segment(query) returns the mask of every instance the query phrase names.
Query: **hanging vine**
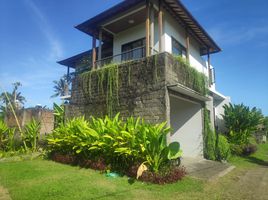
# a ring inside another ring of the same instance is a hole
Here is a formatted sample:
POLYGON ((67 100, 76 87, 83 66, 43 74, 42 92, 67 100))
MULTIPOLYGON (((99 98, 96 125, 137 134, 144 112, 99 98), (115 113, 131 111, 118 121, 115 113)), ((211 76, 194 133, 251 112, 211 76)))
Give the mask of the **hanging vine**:
POLYGON ((194 67, 190 66, 189 62, 186 61, 183 57, 179 56, 174 56, 175 60, 177 61, 174 66, 175 66, 180 73, 181 78, 180 81, 182 81, 184 85, 185 85, 198 92, 203 95, 207 95, 208 93, 208 80, 206 76, 202 73, 196 70, 194 67))
MULTIPOLYGON (((79 81, 79 86, 84 94, 84 98, 93 101, 100 101, 101 99, 105 100, 106 112, 109 116, 113 116, 116 107, 120 106, 119 97, 119 88, 123 81, 127 86, 131 85, 132 78, 136 78, 133 74, 134 72, 132 67, 137 65, 132 61, 122 63, 120 69, 125 68, 125 70, 120 70, 119 74, 119 64, 112 63, 104 66, 102 68, 85 72, 79 75, 80 77, 79 81)), ((143 73, 152 75, 152 83, 159 81, 159 76, 161 72, 159 68, 159 58, 156 56, 154 56, 153 59, 148 57, 143 60, 143 64, 141 65, 143 73)), ((145 79, 144 81, 151 85, 150 80, 145 79)))
POLYGON ((115 106, 119 106, 119 74, 118 65, 116 64, 110 64, 105 66, 100 69, 94 70, 80 74, 80 78, 82 90, 85 96, 89 97, 91 99, 93 96, 92 89, 94 88, 93 84, 95 84, 93 82, 97 81, 97 92, 99 97, 101 95, 99 94, 104 94, 106 99, 105 98, 105 102, 106 100, 107 114, 112 117, 115 106))

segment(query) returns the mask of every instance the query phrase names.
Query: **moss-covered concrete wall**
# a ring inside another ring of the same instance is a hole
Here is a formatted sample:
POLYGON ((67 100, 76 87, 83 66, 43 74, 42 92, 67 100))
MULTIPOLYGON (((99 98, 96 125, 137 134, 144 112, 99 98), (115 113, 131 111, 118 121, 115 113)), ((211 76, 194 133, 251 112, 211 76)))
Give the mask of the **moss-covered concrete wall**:
MULTIPOLYGON (((113 101, 112 110, 113 115, 120 111, 122 118, 131 116, 138 117, 138 116, 142 117, 147 121, 154 123, 167 120, 166 117, 166 98, 165 69, 165 54, 158 54, 160 55, 150 57, 137 61, 131 61, 118 66, 114 74, 117 74, 118 78, 117 82, 118 86, 113 85, 112 97, 113 101)), ((107 106, 107 96, 109 93, 107 87, 109 88, 108 81, 110 73, 104 73, 104 77, 101 77, 103 72, 98 72, 102 69, 90 73, 77 75, 73 80, 72 91, 72 96, 69 104, 66 108, 66 113, 67 117, 72 117, 84 115, 87 119, 90 115, 97 116, 103 116, 107 114, 109 109, 107 106)))
POLYGON ((113 115, 120 111, 122 117, 125 118, 131 116, 137 117, 140 116, 149 122, 156 123, 164 121, 169 121, 169 92, 167 88, 168 85, 179 83, 183 84, 191 88, 191 84, 187 83, 188 78, 184 76, 182 69, 184 69, 179 62, 175 60, 171 54, 167 53, 163 53, 149 57, 140 60, 127 62, 111 68, 109 72, 109 67, 76 75, 72 84, 72 96, 69 105, 66 106, 66 114, 67 118, 70 118, 84 115, 87 119, 92 115, 101 117, 112 112, 113 115), (112 92, 110 91, 112 85, 112 92))

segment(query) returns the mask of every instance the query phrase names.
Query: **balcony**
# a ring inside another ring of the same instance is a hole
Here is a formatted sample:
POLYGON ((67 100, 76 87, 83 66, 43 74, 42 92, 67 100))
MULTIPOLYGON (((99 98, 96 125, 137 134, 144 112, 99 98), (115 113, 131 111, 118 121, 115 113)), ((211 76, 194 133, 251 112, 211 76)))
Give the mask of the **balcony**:
POLYGON ((137 60, 145 57, 145 46, 140 47, 136 48, 135 48, 131 50, 123 52, 124 53, 119 54, 104 58, 95 62, 95 66, 98 68, 100 68, 111 63, 115 63, 118 64, 129 61, 137 60))
MULTIPOLYGON (((136 48, 135 48, 131 50, 123 52, 123 53, 110 56, 104 58, 96 61, 95 64, 95 68, 98 69, 102 68, 103 66, 108 65, 112 63, 117 64, 121 64, 127 62, 138 60, 146 57, 146 47, 144 46, 136 48)), ((80 74, 84 72, 88 71, 92 69, 92 64, 89 59, 87 62, 85 62, 78 67, 77 67, 75 72, 73 73, 69 73, 73 76, 75 74, 80 74)), ((150 48, 151 54, 153 55, 158 54, 158 51, 152 48, 150 48)))

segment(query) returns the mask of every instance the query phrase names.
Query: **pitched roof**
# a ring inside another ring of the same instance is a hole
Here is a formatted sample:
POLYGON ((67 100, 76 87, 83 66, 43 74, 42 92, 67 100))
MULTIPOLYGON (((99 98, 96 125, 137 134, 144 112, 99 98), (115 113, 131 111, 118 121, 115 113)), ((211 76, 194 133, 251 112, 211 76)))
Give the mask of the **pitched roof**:
POLYGON ((64 65, 72 68, 76 68, 77 62, 82 60, 82 59, 86 57, 90 58, 91 56, 91 54, 92 50, 88 50, 90 51, 86 51, 76 55, 63 60, 56 62, 62 65, 64 65))
MULTIPOLYGON (((169 11, 172 15, 183 27, 187 29, 192 36, 202 45, 201 54, 203 55, 207 53, 207 49, 209 48, 210 53, 215 53, 221 51, 220 47, 216 43, 192 15, 181 2, 180 0, 162 0, 162 3, 165 9, 169 11)), ((99 27, 102 23, 119 14, 139 4, 145 3, 145 0, 126 0, 122 2, 105 11, 86 21, 76 26, 77 29, 89 35, 98 37, 98 31, 99 27)))

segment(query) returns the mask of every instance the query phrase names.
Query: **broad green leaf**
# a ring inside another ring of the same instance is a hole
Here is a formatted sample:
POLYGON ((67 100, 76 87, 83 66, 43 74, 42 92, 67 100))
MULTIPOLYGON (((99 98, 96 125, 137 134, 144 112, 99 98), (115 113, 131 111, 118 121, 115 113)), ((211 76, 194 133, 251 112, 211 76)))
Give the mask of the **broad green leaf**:
POLYGON ((177 142, 173 142, 169 144, 168 148, 169 152, 168 150, 168 156, 167 156, 169 160, 177 159, 177 158, 181 157, 182 153, 182 151, 180 149, 180 144, 177 142))

